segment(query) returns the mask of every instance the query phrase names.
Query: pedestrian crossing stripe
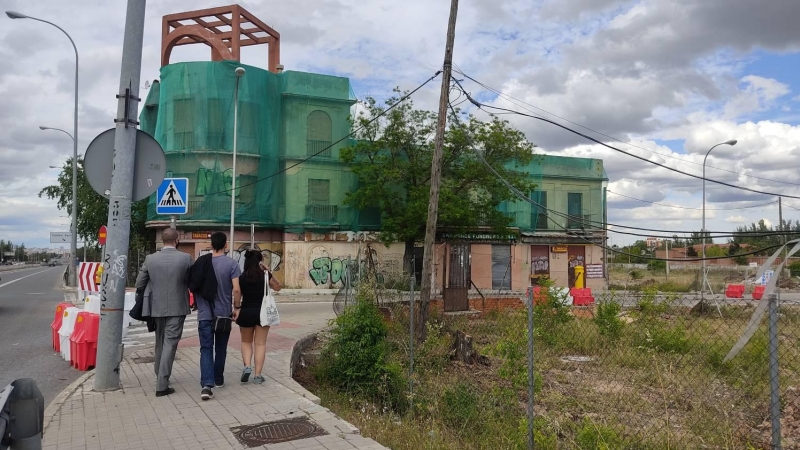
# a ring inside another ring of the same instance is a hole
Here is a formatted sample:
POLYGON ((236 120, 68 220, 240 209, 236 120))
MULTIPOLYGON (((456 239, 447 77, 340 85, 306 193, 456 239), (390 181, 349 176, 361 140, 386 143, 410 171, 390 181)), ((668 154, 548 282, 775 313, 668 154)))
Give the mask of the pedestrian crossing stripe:
POLYGON ((159 201, 159 206, 177 206, 181 207, 186 205, 178 190, 175 185, 174 180, 170 180, 168 188, 164 192, 164 193, 159 201))

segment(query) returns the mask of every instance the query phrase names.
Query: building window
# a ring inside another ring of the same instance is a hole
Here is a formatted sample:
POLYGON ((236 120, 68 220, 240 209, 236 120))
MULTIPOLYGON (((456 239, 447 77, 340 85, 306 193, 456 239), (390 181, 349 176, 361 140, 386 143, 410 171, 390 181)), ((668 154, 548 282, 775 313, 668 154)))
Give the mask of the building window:
POLYGON ((579 228, 583 227, 582 206, 582 193, 568 193, 568 224, 568 228, 579 228))
POLYGON ((258 124, 260 121, 259 113, 260 109, 257 104, 250 102, 240 102, 238 110, 238 124, 239 129, 237 139, 237 151, 241 151, 247 153, 258 153, 259 138, 259 129, 258 124))
POLYGON ((319 223, 329 223, 337 221, 337 205, 330 205, 330 180, 322 179, 308 179, 308 203, 306 206, 306 217, 308 221, 319 223))
POLYGON ((534 191, 531 195, 532 201, 539 204, 537 205, 532 205, 531 223, 533 228, 539 230, 548 230, 547 199, 547 191, 534 191))
POLYGON ((175 99, 173 103, 174 142, 174 149, 190 149, 194 147, 194 125, 193 114, 194 112, 192 99, 175 99))
POLYGON ((217 98, 210 98, 208 101, 208 139, 207 146, 212 149, 220 149, 224 148, 225 123, 221 100, 217 98))
POLYGON ((492 290, 511 290, 511 245, 492 245, 492 290))
POLYGON ((307 119, 307 156, 315 155, 325 157, 332 157, 331 147, 332 139, 332 124, 330 116, 323 111, 317 110, 310 113, 307 119))

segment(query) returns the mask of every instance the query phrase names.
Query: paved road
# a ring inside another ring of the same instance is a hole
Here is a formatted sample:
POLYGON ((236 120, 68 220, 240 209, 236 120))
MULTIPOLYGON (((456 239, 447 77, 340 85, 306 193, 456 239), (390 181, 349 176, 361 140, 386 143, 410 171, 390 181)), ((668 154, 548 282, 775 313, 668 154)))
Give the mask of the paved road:
POLYGON ((65 388, 83 373, 73 368, 56 354, 51 346, 50 327, 55 310, 55 305, 63 300, 63 293, 60 288, 64 266, 50 267, 39 266, 0 273, 0 386, 4 386, 16 379, 26 377, 33 378, 44 395, 46 405, 65 388))

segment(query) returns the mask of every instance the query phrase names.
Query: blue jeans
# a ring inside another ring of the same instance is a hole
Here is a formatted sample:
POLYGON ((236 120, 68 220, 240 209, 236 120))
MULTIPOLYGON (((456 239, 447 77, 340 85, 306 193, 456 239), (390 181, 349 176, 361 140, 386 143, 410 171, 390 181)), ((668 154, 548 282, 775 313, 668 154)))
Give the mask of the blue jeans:
POLYGON ((198 328, 201 350, 200 348, 201 387, 214 387, 215 383, 220 385, 224 383, 224 371, 227 353, 227 344, 231 333, 217 333, 213 332, 214 320, 200 320, 198 323, 198 328))

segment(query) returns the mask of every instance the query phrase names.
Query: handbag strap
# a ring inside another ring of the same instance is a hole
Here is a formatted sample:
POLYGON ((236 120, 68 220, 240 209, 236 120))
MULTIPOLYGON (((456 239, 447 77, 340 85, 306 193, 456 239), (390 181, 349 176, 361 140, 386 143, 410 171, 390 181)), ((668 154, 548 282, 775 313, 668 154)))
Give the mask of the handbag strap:
POLYGON ((269 286, 268 282, 269 278, 269 274, 266 272, 265 271, 264 280, 264 294, 265 296, 269 294, 269 286))

